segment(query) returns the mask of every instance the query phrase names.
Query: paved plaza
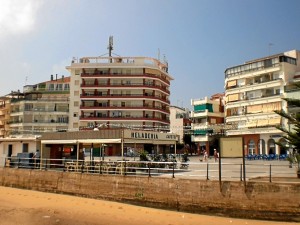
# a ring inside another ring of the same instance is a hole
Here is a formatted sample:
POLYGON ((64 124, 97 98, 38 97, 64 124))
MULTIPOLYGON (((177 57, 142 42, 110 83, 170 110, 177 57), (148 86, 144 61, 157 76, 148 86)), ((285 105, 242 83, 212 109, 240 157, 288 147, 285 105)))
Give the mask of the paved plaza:
MULTIPOLYGON (((192 179, 215 180, 219 180, 219 168, 221 168, 221 179, 224 181, 239 181, 243 180, 243 162, 242 158, 221 158, 221 167, 218 160, 216 163, 213 157, 209 158, 207 161, 203 161, 203 156, 193 156, 189 156, 188 167, 186 168, 180 168, 180 161, 178 156, 177 159, 177 166, 174 172, 175 178, 192 179)), ((278 180, 278 178, 289 178, 295 182, 300 182, 293 178, 296 178, 296 170, 294 166, 291 169, 289 162, 285 160, 282 161, 278 160, 245 160, 245 169, 246 181, 255 179, 269 182, 271 181, 278 180)), ((152 171, 152 173, 162 177, 173 177, 172 169, 170 169, 165 171, 161 170, 158 172, 152 171)), ((107 157, 106 160, 116 161, 123 159, 120 157, 107 157)), ((137 161, 140 159, 137 157, 126 157, 125 160, 133 161, 137 161)))

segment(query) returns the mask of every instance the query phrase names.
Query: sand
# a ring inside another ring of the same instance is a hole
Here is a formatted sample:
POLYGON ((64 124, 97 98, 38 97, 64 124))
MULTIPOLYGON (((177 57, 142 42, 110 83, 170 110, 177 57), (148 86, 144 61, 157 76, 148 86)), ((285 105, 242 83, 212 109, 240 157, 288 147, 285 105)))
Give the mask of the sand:
POLYGON ((148 208, 119 203, 108 201, 98 200, 66 195, 48 193, 19 189, 4 187, 0 187, 0 224, 3 225, 82 225, 146 225, 221 225, 267 225, 300 224, 294 223, 267 221, 228 218, 187 213, 148 208))

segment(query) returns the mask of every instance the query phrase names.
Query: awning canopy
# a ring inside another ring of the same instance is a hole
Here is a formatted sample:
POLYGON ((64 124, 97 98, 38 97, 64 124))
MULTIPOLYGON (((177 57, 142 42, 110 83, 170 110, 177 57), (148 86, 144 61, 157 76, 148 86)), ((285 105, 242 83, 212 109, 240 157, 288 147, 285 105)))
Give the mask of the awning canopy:
POLYGON ((77 140, 41 140, 41 144, 76 144, 77 142, 77 140))
POLYGON ((121 143, 121 139, 79 139, 78 142, 81 143, 93 143, 97 144, 98 143, 121 143))
POLYGON ((41 140, 41 143, 44 144, 68 144, 85 143, 95 143, 93 144, 102 143, 121 143, 121 139, 79 139, 77 140, 41 140))

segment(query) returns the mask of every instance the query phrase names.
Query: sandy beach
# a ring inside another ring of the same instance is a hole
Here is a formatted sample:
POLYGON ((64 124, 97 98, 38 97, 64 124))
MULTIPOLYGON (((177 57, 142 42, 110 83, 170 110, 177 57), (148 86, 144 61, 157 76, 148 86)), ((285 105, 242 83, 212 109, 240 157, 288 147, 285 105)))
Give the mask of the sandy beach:
POLYGON ((224 225, 228 224, 233 225, 278 225, 297 224, 299 223, 276 222, 228 218, 213 216, 200 215, 187 213, 155 209, 130 205, 107 201, 91 199, 73 196, 40 192, 6 187, 0 187, 0 225, 65 225, 108 225, 112 224, 133 225, 140 225, 144 224, 151 225, 218 225, 224 225))

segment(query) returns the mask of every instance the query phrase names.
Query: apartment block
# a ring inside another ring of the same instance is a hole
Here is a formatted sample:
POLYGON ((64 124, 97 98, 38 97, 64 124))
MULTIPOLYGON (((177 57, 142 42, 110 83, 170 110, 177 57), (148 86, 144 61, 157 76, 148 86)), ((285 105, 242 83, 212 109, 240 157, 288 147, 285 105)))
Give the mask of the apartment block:
POLYGON ((286 126, 286 121, 274 112, 274 110, 287 110, 287 104, 282 98, 286 96, 285 88, 294 78, 296 74, 300 71, 300 67, 298 62, 299 58, 299 51, 294 50, 249 61, 242 64, 225 69, 225 91, 226 103, 225 105, 226 123, 232 125, 233 129, 227 130, 227 136, 234 136, 238 135, 244 137, 244 148, 245 154, 285 154, 287 149, 282 149, 274 142, 284 142, 283 133, 275 127, 281 125, 286 126))
POLYGON ((40 134, 44 132, 66 130, 68 129, 69 105, 69 83, 70 79, 69 77, 58 79, 53 77, 53 74, 51 80, 34 85, 25 85, 23 92, 18 91, 11 93, 4 98, 9 106, 8 112, 9 116, 9 120, 6 120, 7 125, 6 135, 33 134, 40 134))
POLYGON ((195 142, 198 146, 198 152, 205 150, 211 155, 213 154, 213 148, 217 147, 213 140, 216 140, 216 135, 223 135, 224 121, 224 94, 223 93, 219 94, 215 94, 210 97, 206 97, 202 99, 192 99, 191 104, 193 107, 193 111, 191 112, 191 116, 192 122, 191 129, 193 133, 191 137, 193 142, 195 142))
POLYGON ((0 100, 0 138, 6 137, 8 135, 9 131, 9 124, 8 124, 10 117, 10 113, 9 115, 10 109, 10 98, 6 97, 1 97, 0 100))
POLYGON ((71 80, 70 83, 70 113, 69 130, 76 130, 91 129, 103 127, 117 128, 121 127, 157 130, 169 130, 170 120, 170 102, 169 98, 170 94, 170 81, 174 79, 168 73, 168 64, 153 58, 141 57, 121 57, 85 57, 73 60, 70 66, 65 67, 70 71, 71 80))
POLYGON ((173 133, 177 134, 179 138, 178 142, 179 144, 183 144, 184 142, 184 135, 188 133, 189 135, 190 131, 191 123, 190 117, 190 113, 189 109, 176 106, 170 106, 170 132, 173 133))

